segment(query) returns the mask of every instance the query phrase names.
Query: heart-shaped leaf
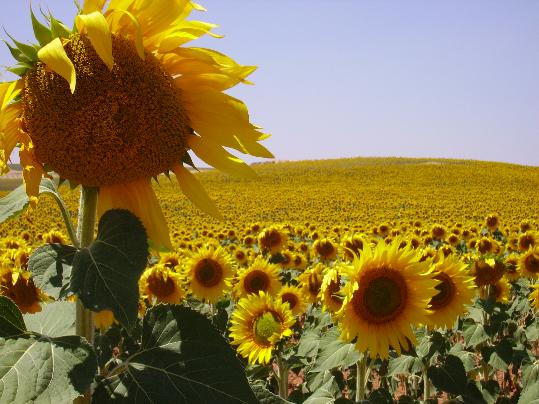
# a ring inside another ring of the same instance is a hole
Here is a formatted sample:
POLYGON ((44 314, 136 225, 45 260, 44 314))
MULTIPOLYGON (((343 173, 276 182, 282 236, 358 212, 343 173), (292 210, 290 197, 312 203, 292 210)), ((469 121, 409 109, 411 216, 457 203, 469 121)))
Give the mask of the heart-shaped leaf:
POLYGON ((66 335, 75 335, 76 304, 74 302, 64 301, 57 301, 43 305, 42 311, 32 314, 25 314, 24 319, 28 330, 38 333, 46 335, 50 337, 58 337, 66 335))
POLYGON ((106 212, 99 221, 97 239, 87 248, 83 248, 74 256, 71 283, 71 290, 76 294, 87 308, 93 311, 110 310, 114 313, 116 319, 129 330, 135 325, 138 313, 138 306, 139 294, 138 281, 147 263, 148 251, 148 243, 145 230, 139 219, 127 210, 114 209, 106 212))
POLYGON ((28 262, 28 269, 32 274, 32 278, 36 286, 53 298, 57 299, 66 295, 69 287, 69 282, 72 270, 72 263, 77 250, 75 247, 59 244, 47 244, 40 247, 33 252, 28 262))
POLYGON ((22 315, 22 314, 16 304, 9 298, 4 296, 0 296, 0 337, 5 338, 19 335, 25 333, 26 329, 22 315))
POLYGON ((257 403, 257 399, 250 387, 241 364, 228 343, 203 315, 185 307, 159 305, 148 311, 144 319, 141 350, 133 355, 124 362, 120 369, 112 370, 113 376, 104 379, 98 384, 93 397, 94 401, 101 403, 117 402, 134 404, 153 403, 257 403))
POLYGON ((95 353, 90 345, 80 337, 74 336, 55 338, 31 334, 27 334, 21 337, 6 339, 0 339, 0 403, 66 403, 83 394, 90 386, 97 368, 95 353))

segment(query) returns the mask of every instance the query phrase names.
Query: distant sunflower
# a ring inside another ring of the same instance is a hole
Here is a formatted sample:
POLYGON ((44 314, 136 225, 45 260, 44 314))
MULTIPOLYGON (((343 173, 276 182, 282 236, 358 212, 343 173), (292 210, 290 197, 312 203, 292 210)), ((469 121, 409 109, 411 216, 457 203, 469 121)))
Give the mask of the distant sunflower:
POLYGON ((246 176, 254 175, 252 168, 228 152, 225 147, 256 156, 271 158, 272 154, 258 142, 268 137, 251 123, 245 103, 223 92, 240 83, 250 83, 245 79, 255 70, 255 66, 241 66, 224 54, 209 49, 181 46, 206 34, 217 36, 211 32, 217 25, 186 19, 193 10, 204 11, 201 6, 189 0, 86 0, 75 18, 72 30, 51 16, 47 24, 40 23, 32 14, 32 23, 38 44, 28 46, 15 41, 12 52, 18 63, 9 70, 21 77, 17 81, 0 83, 0 133, 4 134, 0 149, 0 174, 10 171, 7 164, 13 149, 18 146, 26 190, 34 205, 37 198, 41 177, 52 171, 75 184, 99 188, 98 214, 114 208, 129 209, 141 219, 153 244, 159 247, 171 247, 167 224, 149 180, 163 173, 174 172, 182 191, 202 210, 216 217, 220 216, 213 202, 184 164, 191 164, 190 151, 211 166, 228 173, 246 176))
POLYGON ((142 296, 160 303, 179 304, 183 298, 185 294, 182 287, 182 278, 179 274, 162 265, 157 265, 145 270, 139 281, 139 286, 142 296))
POLYGON ((487 259, 480 259, 475 262, 471 269, 471 273, 474 275, 477 286, 481 286, 490 285, 495 283, 504 275, 505 271, 505 266, 503 263, 492 258, 487 259))
POLYGON ((353 261, 354 257, 357 256, 359 257, 365 241, 363 236, 356 234, 351 236, 345 237, 342 243, 342 250, 343 250, 342 254, 344 258, 348 261, 353 261))
POLYGON ((501 278, 496 282, 490 285, 480 288, 480 297, 485 300, 489 297, 493 298, 497 302, 503 303, 507 303, 510 301, 511 293, 511 286, 507 279, 501 278))
POLYGON ((322 301, 322 308, 331 312, 337 312, 342 306, 343 301, 344 297, 341 293, 341 276, 340 272, 338 268, 333 267, 326 270, 324 274, 323 280, 321 286, 320 300, 322 301))
POLYGON ((326 238, 322 238, 315 241, 313 245, 313 251, 315 255, 319 257, 321 261, 331 261, 335 259, 337 255, 337 247, 330 239, 326 238))
POLYGON ((531 279, 538 279, 539 275, 539 246, 535 247, 530 247, 528 251, 521 255, 518 265, 518 270, 522 276, 527 277, 531 279))
POLYGON ((302 288, 303 294, 309 303, 315 304, 319 301, 320 295, 320 291, 322 284, 323 278, 324 264, 319 263, 314 266, 308 269, 298 276, 297 280, 299 281, 302 288))
POLYGON ((410 325, 417 324, 426 324, 429 312, 427 306, 436 292, 435 286, 440 282, 430 277, 428 264, 419 261, 414 251, 409 248, 399 249, 400 240, 396 240, 388 246, 382 241, 373 249, 365 247, 360 258, 355 260, 350 282, 345 285, 343 292, 345 296, 342 307, 336 314, 341 332, 341 338, 346 341, 352 341, 357 338, 356 347, 361 352, 368 352, 371 357, 387 358, 391 347, 400 353, 402 348, 407 349, 417 341, 410 325))
POLYGON ((287 235, 281 230, 276 227, 269 227, 260 233, 258 237, 258 244, 263 252, 268 252, 272 254, 277 253, 283 249, 287 241, 287 235))
POLYGON ((439 292, 432 297, 429 303, 429 308, 432 312, 427 315, 428 321, 428 325, 434 327, 445 327, 449 329, 453 326, 455 320, 466 312, 466 305, 470 304, 475 295, 475 289, 474 278, 469 275, 466 270, 467 265, 462 262, 455 256, 443 257, 432 268, 432 277, 440 282, 435 288, 439 292))
POLYGON ((270 362, 273 349, 283 339, 292 335, 291 326, 296 322, 288 304, 284 303, 260 291, 260 294, 253 294, 240 300, 231 316, 230 338, 232 339, 231 344, 238 346, 237 351, 240 355, 248 359, 249 363, 253 364, 257 363, 266 364, 270 362))
POLYGON ((0 294, 8 297, 15 302, 22 313, 33 313, 40 312, 42 309, 40 303, 47 298, 45 295, 40 289, 36 287, 31 277, 31 273, 30 272, 13 268, 3 268, 0 274, 0 294))
POLYGON ((165 253, 161 254, 159 260, 159 264, 161 264, 166 267, 173 270, 177 270, 180 266, 182 259, 181 255, 179 253, 175 252, 171 252, 169 253, 165 253))
POLYGON ((526 231, 526 232, 520 235, 518 239, 518 250, 524 252, 529 250, 529 248, 535 246, 536 242, 536 236, 533 232, 529 231, 526 231))
POLYGON ((490 214, 485 218, 485 222, 487 229, 491 232, 493 232, 497 230, 500 224, 500 222, 498 216, 494 214, 490 214))
POLYGON ((280 267, 275 264, 271 264, 262 257, 257 257, 249 267, 239 271, 237 277, 237 281, 234 286, 234 293, 237 298, 244 297, 253 294, 257 294, 261 291, 274 296, 279 290, 281 286, 280 279, 279 280, 280 267))
POLYGON ((185 267, 184 275, 186 280, 193 295, 199 299, 212 303, 216 303, 231 287, 231 283, 235 272, 232 259, 221 246, 216 249, 203 247, 192 255, 185 267))
POLYGON ((280 298, 283 303, 288 303, 290 309, 294 315, 300 315, 305 313, 306 307, 306 303, 301 288, 297 286, 289 285, 284 285, 279 291, 276 298, 280 298))
POLYGON ((505 272, 504 276, 509 280, 511 281, 515 281, 519 279, 521 275, 520 276, 519 267, 519 258, 518 256, 513 254, 513 255, 508 256, 505 261, 505 272))

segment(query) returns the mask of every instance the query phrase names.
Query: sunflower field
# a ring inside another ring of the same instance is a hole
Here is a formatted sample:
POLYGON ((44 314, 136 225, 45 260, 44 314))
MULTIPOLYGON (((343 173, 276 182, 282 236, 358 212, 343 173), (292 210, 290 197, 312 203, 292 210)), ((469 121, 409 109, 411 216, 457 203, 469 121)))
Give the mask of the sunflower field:
MULTIPOLYGON (((536 317, 538 306, 539 243, 538 239, 539 169, 505 164, 455 160, 361 158, 320 161, 290 162, 256 165, 257 179, 236 179, 209 169, 196 174, 224 216, 222 221, 203 214, 178 195, 175 183, 163 175, 153 185, 170 227, 172 250, 152 251, 138 280, 138 314, 131 321, 114 312, 118 309, 96 311, 94 402, 107 402, 113 397, 145 397, 141 402, 167 402, 169 396, 180 402, 343 403, 361 401, 377 403, 404 402, 530 403, 539 398, 539 323, 536 317), (156 336, 160 320, 170 317, 189 325, 189 331, 178 326, 165 338, 187 344, 178 359, 185 367, 171 367, 170 373, 143 375, 153 366, 172 366, 167 357, 149 353, 164 344, 156 336), (177 381, 190 374, 188 360, 203 368, 215 365, 219 375, 195 377, 185 384, 177 381), (203 356, 213 340, 226 340, 231 352, 213 352, 218 359, 203 356), (152 388, 150 382, 175 385, 173 392, 152 388), (249 383, 251 393, 241 392, 240 376, 249 383), (232 383, 231 391, 220 392, 220 383, 232 383), (202 346, 194 344, 199 335, 202 346)), ((57 189, 53 181, 43 180, 41 188, 51 187, 40 196, 38 205, 3 223, 0 229, 2 260, 2 294, 12 300, 23 314, 27 329, 36 332, 45 329, 55 337, 73 333, 75 303, 68 276, 71 271, 69 237, 54 193, 64 201, 67 214, 75 224, 79 192, 64 184, 57 189)))
POLYGON ((222 37, 212 31, 217 25, 197 20, 204 7, 190 0, 75 0, 74 20, 63 23, 50 14, 29 12, 34 42, 5 41, 14 59, 7 80, 0 83, 0 404, 7 403, 276 403, 539 403, 539 168, 496 163, 442 159, 361 158, 320 161, 246 163, 232 153, 267 159, 275 157, 263 143, 270 135, 252 121, 246 105, 227 90, 247 83, 256 66, 243 65, 215 50, 190 45, 201 36, 222 37))

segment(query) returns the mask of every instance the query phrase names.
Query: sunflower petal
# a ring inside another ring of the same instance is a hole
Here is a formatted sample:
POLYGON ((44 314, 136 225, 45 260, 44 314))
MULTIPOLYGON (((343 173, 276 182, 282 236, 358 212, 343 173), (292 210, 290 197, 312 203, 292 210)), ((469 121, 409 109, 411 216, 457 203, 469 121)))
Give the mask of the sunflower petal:
POLYGON ((75 69, 73 64, 67 55, 59 38, 56 38, 43 47, 38 52, 38 57, 46 66, 65 79, 69 83, 71 92, 74 93, 76 85, 76 76, 75 69))
POLYGON ((88 14, 92 13, 96 11, 101 12, 106 2, 106 0, 85 0, 83 5, 82 14, 88 14))
POLYGON ((101 12, 96 11, 89 14, 76 16, 76 24, 77 28, 81 34, 86 34, 97 53, 110 70, 112 70, 114 64, 114 60, 112 52, 112 39, 110 30, 107 21, 101 12))
POLYGON ((190 136, 188 139, 188 146, 194 151, 196 155, 208 164, 218 169, 219 170, 232 175, 251 178, 256 177, 256 172, 248 165, 240 159, 227 152, 223 147, 207 139, 197 136, 190 136))
POLYGON ((24 140, 20 149, 19 154, 20 162, 23 168, 23 177, 27 194, 30 198, 31 205, 35 206, 39 192, 39 187, 44 171, 42 165, 38 162, 34 152, 34 147, 29 137, 24 140))
POLYGON ((99 194, 97 211, 100 218, 107 211, 111 209, 127 209, 137 216, 142 222, 146 230, 152 246, 157 249, 172 249, 167 223, 156 196, 151 185, 151 180, 145 178, 132 182, 100 187, 99 194))
POLYGON ((192 173, 182 165, 177 164, 172 168, 182 191, 199 209, 212 216, 222 221, 223 219, 216 206, 212 200, 209 197, 201 185, 192 173))
POLYGON ((107 20, 110 25, 112 32, 120 32, 125 33, 125 31, 130 31, 133 27, 135 31, 135 45, 139 56, 143 61, 145 58, 145 52, 143 42, 143 34, 139 23, 137 19, 133 14, 126 10, 120 9, 114 9, 109 13, 107 15, 107 20), (131 23, 131 27, 127 25, 122 22, 123 16, 128 17, 131 23))
POLYGON ((17 80, 19 81, 0 83, 0 111, 5 109, 8 105, 16 96, 20 94, 22 88, 22 84, 21 80, 17 80))

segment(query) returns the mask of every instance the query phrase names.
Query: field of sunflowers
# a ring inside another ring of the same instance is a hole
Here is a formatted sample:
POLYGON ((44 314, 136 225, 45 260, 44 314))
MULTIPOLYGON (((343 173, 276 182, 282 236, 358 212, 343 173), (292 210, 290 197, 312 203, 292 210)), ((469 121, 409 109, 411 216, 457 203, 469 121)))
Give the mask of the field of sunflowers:
MULTIPOLYGON (((237 357, 256 400, 247 395, 214 399, 218 402, 307 403, 512 403, 539 403, 539 209, 539 168, 487 162, 438 159, 358 158, 321 161, 281 162, 253 165, 257 178, 239 179, 208 169, 195 174, 222 213, 222 221, 205 215, 180 195, 178 184, 162 174, 152 183, 168 224, 173 249, 150 248, 151 254, 138 280, 138 318, 133 328, 111 311, 101 310, 94 315, 97 332, 94 340, 98 369, 93 401, 104 402, 133 390, 147 397, 139 402, 158 402, 159 392, 143 378, 135 376, 143 367, 165 362, 167 357, 149 356, 147 346, 168 337, 166 327, 155 333, 160 316, 171 316, 162 307, 176 307, 174 314, 197 324, 204 318, 210 319, 213 328, 204 332, 216 340, 226 340, 237 357)), ((54 319, 62 316, 59 335, 67 335, 74 327, 75 297, 61 279, 68 261, 39 270, 45 249, 70 244, 70 237, 57 202, 44 192, 36 205, 0 224, 0 293, 16 303, 29 330, 55 330, 54 319)), ((216 386, 211 378, 196 382, 196 367, 186 375, 169 363, 171 373, 194 383, 176 390, 189 402, 196 402, 196 384, 216 386)), ((80 192, 64 184, 57 188, 71 220, 76 223, 80 192)), ((170 338, 168 342, 196 340, 203 333, 194 327, 170 338)), ((212 341, 193 349, 212 352, 212 341)), ((200 364, 207 370, 213 361, 200 364)))

